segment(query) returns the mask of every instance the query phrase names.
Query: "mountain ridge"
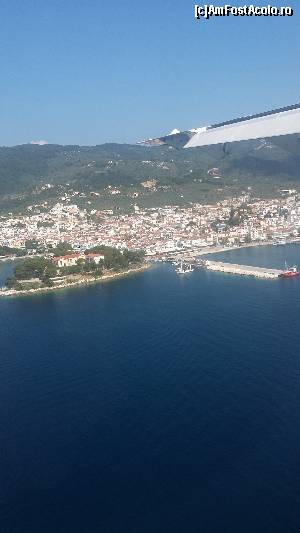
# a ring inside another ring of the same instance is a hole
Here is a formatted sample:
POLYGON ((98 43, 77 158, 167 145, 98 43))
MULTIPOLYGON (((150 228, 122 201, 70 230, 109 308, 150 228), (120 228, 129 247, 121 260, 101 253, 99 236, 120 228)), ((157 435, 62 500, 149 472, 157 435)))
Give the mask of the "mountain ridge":
MULTIPOLYGON (((108 187, 116 187, 119 191, 107 204, 121 204, 120 199, 131 198, 135 194, 141 203, 149 206, 159 204, 163 201, 172 203, 183 200, 187 202, 194 201, 206 202, 217 200, 251 188, 257 195, 270 195, 282 187, 294 188, 300 185, 300 155, 294 155, 265 141, 245 141, 227 146, 225 154, 222 146, 176 150, 166 146, 148 147, 126 144, 108 143, 92 146, 48 144, 43 145, 27 144, 10 147, 0 147, 0 210, 7 209, 19 199, 19 207, 24 206, 28 203, 26 197, 33 194, 39 196, 39 200, 61 195, 61 189, 70 188, 88 196, 92 192, 97 192, 104 197, 108 187), (156 185, 144 187, 143 183, 153 180, 156 185), (42 194, 46 185, 49 189, 42 194)), ((111 194, 106 194, 108 201, 111 194)))

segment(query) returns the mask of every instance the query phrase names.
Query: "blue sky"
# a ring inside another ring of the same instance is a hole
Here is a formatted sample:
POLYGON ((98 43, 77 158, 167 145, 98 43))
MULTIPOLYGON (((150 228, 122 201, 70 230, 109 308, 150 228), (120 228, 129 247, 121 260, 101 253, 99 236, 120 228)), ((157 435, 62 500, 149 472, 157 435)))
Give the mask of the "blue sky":
MULTIPOLYGON (((0 145, 12 145, 43 138, 52 143, 71 144, 100 144, 104 142, 134 142, 139 139, 167 132, 174 128, 186 129, 294 103, 300 101, 300 8, 295 0, 276 0, 273 5, 289 5, 296 10, 293 18, 222 18, 197 22, 194 18, 194 3, 186 0, 119 1, 89 0, 2 0, 0 7, 0 66, 1 72, 0 95, 0 145)), ((250 2, 256 5, 264 5, 264 0, 250 2)), ((215 6, 230 2, 215 0, 215 6)), ((236 0, 233 5, 244 5, 244 1, 236 0)))

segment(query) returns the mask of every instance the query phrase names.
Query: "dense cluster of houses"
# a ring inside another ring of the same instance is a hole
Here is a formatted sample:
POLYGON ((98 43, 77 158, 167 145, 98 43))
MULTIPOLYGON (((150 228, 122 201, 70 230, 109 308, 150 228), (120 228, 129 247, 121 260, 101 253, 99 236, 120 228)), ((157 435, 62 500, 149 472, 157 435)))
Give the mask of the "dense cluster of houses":
MULTIPOLYGON (((38 206, 32 206, 27 215, 18 217, 14 216, 1 217, 0 245, 15 247, 24 247, 27 240, 34 240, 48 248, 62 241, 69 242, 74 250, 74 254, 54 259, 59 266, 70 266, 82 256, 83 251, 96 245, 102 244, 122 249, 144 249, 148 256, 180 250, 219 244, 233 245, 247 240, 258 241, 274 240, 298 235, 300 228, 300 202, 294 191, 287 191, 281 199, 251 199, 249 195, 245 194, 237 198, 225 200, 216 204, 206 205, 195 203, 185 207, 173 206, 145 209, 140 209, 136 204, 134 213, 129 214, 115 215, 110 209, 91 213, 67 201, 58 203, 48 210, 39 211, 38 206)), ((87 255, 86 258, 96 262, 102 260, 99 255, 87 255)))

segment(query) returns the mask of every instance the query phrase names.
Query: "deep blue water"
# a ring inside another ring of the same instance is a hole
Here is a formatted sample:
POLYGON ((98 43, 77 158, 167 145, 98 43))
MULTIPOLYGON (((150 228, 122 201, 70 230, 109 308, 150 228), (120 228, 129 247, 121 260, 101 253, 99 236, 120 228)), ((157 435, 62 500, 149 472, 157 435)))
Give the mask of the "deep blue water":
MULTIPOLYGON (((185 277, 178 277, 170 266, 160 266, 149 271, 122 280, 40 296, 0 299, 1 348, 0 361, 0 532, 6 533, 300 533, 300 326, 300 280, 260 280, 198 270, 185 277)), ((283 261, 300 264, 300 246, 241 250, 221 256, 233 261, 281 266, 283 261)))

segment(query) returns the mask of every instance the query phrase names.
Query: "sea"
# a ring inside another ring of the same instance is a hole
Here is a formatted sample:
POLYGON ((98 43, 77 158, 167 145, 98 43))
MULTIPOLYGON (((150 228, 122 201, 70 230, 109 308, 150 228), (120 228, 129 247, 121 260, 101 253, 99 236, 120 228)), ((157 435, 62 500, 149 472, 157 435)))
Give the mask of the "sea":
MULTIPOLYGON (((196 269, 192 274, 178 276, 171 264, 158 264, 149 270, 118 280, 41 295, 0 298, 1 345, 0 353, 0 533, 300 533, 300 278, 265 280, 196 269)), ((247 248, 210 256, 231 262, 278 268, 300 263, 300 245, 247 248)), ((0 263, 2 282, 9 273, 12 265, 0 263)))

